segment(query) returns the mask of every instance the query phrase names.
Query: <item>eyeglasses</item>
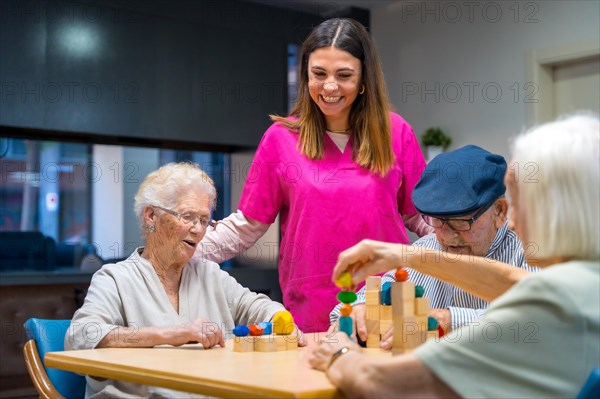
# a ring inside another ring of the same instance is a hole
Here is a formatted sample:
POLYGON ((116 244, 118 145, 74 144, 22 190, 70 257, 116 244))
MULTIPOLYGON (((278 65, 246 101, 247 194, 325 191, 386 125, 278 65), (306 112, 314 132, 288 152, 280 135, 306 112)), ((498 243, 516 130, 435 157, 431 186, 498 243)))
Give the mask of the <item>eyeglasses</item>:
POLYGON ((183 220, 185 224, 190 224, 195 225, 199 222, 203 228, 212 227, 210 228, 215 229, 217 222, 213 220, 207 218, 199 217, 195 214, 190 212, 178 212, 171 210, 158 206, 154 206, 154 207, 162 210, 176 217, 180 220, 183 220))
POLYGON ((482 208, 469 219, 451 219, 439 218, 426 215, 421 215, 426 224, 435 228, 442 228, 445 223, 451 230, 457 231, 467 231, 471 230, 472 224, 481 216, 492 206, 494 202, 493 202, 488 205, 482 208))

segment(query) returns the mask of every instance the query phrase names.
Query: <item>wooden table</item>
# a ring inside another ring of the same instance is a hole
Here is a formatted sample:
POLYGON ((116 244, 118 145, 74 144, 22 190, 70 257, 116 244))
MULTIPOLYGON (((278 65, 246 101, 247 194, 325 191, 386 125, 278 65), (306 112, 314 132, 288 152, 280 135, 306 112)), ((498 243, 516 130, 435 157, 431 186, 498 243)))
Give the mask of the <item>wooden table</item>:
MULTIPOLYGON (((180 347, 132 348, 112 348, 57 352, 47 353, 44 361, 46 366, 110 379, 120 380, 214 396, 234 398, 260 397, 271 398, 336 398, 344 396, 328 380, 325 373, 311 369, 307 361, 307 353, 326 333, 307 334, 308 347, 290 351, 265 353, 259 352, 242 353, 233 351, 233 342, 228 340, 225 347, 205 350, 199 345, 187 345, 180 347)), ((390 357, 390 353, 375 349, 363 349, 369 356, 390 357)))

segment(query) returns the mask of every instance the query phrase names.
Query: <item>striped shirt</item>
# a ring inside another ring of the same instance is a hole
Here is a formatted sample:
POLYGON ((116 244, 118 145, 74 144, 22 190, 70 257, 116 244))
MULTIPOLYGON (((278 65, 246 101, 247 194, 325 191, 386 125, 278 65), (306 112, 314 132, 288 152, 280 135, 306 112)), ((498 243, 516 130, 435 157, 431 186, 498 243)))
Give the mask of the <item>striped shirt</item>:
MULTIPOLYGON (((404 268, 409 274, 408 280, 424 287, 425 296, 429 298, 431 308, 449 309, 451 317, 451 328, 455 329, 474 321, 482 315, 490 303, 469 293, 460 288, 409 268, 404 268)), ((498 230, 488 251, 486 257, 536 273, 540 268, 529 266, 525 261, 523 248, 521 242, 513 231, 508 229, 508 222, 498 230)), ((442 249, 434 233, 430 234, 416 241, 413 245, 417 247, 422 247, 441 251, 442 249)), ((330 312, 330 320, 333 324, 340 316, 340 303, 330 312)), ((395 281, 395 268, 382 276, 382 283, 395 281)), ((357 299, 352 305, 365 304, 365 286, 357 294, 357 299)))

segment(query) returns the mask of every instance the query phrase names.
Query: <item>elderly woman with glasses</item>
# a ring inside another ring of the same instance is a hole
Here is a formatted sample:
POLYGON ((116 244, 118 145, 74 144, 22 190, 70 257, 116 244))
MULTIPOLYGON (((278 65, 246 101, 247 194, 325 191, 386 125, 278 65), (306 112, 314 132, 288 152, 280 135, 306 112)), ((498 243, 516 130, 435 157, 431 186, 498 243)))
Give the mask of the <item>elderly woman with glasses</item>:
MULTIPOLYGON (((196 165, 189 163, 170 163, 149 174, 139 187, 134 206, 140 225, 145 246, 137 249, 125 261, 105 265, 94 275, 84 304, 75 314, 65 340, 65 349, 85 349, 109 347, 150 347, 162 344, 179 345, 195 342, 202 344, 207 349, 217 345, 225 346, 224 332, 239 324, 251 324, 271 320, 275 313, 285 309, 282 305, 261 294, 254 293, 239 284, 215 263, 192 257, 211 222, 210 216, 215 204, 216 192, 212 179, 196 165)), ((97 395, 115 397, 137 395, 144 397, 173 396, 169 391, 119 381, 99 380, 87 376, 87 396, 97 395)), ((175 393, 179 397, 185 394, 175 393)))
MULTIPOLYGON (((422 266, 417 269, 407 268, 408 280, 423 287, 432 307, 430 316, 435 317, 446 333, 473 322, 484 314, 490 299, 489 293, 513 283, 522 276, 539 269, 526 264, 522 243, 514 232, 510 230, 507 216, 508 204, 504 195, 506 190, 503 180, 507 165, 503 157, 473 145, 466 146, 437 156, 428 164, 413 191, 413 202, 425 222, 434 228, 434 233, 421 238, 414 243, 414 247, 443 251, 451 255, 450 261, 443 266, 439 259, 431 258, 439 273, 432 276, 423 273, 422 266), (486 265, 500 262, 515 266, 482 284, 482 280, 478 280, 478 295, 474 295, 461 287, 450 283, 443 277, 468 273, 456 269, 451 258, 462 255, 484 257, 486 265)), ((364 342, 368 340, 366 313, 366 292, 364 286, 358 293, 358 298, 354 304, 355 331, 364 342)), ((382 331, 383 336, 379 346, 391 350, 393 326, 387 331, 382 331)), ((330 314, 331 330, 336 329, 340 311, 340 304, 330 314)), ((395 269, 383 276, 382 283, 395 281, 395 269)))

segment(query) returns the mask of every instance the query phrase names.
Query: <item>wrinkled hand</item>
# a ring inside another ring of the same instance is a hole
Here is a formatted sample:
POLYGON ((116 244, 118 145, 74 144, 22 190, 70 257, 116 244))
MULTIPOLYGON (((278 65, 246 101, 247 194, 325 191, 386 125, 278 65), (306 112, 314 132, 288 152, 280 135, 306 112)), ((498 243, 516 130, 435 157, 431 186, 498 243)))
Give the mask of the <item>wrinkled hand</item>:
POLYGON ((445 332, 449 332, 451 329, 451 314, 449 309, 430 309, 429 316, 434 317, 438 322, 445 332))
POLYGON ((368 240, 364 240, 356 245, 340 253, 332 276, 333 282, 345 271, 352 273, 352 282, 355 287, 369 276, 395 269, 403 266, 406 261, 409 254, 415 253, 415 247, 400 244, 386 243, 378 241, 368 240))
POLYGON ((314 347, 313 351, 309 354, 308 361, 311 367, 322 371, 326 371, 331 361, 331 358, 334 353, 345 346, 352 350, 360 351, 360 347, 352 341, 349 338, 344 332, 337 332, 330 335, 328 334, 319 344, 314 347))
POLYGON ((217 323, 201 318, 197 319, 189 322, 182 325, 187 337, 187 341, 197 342, 203 345, 204 349, 208 349, 219 344, 223 348, 225 345, 225 338, 223 332, 217 323))

